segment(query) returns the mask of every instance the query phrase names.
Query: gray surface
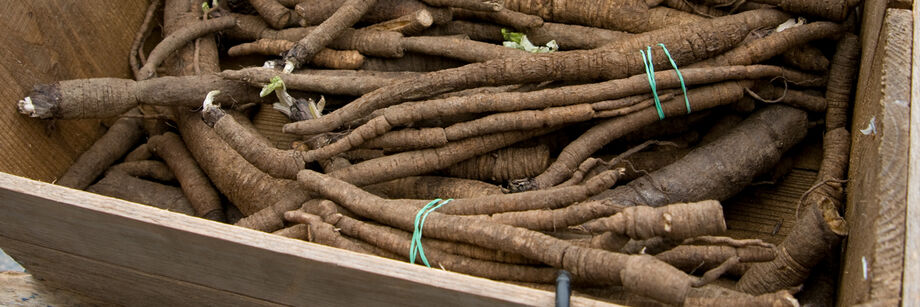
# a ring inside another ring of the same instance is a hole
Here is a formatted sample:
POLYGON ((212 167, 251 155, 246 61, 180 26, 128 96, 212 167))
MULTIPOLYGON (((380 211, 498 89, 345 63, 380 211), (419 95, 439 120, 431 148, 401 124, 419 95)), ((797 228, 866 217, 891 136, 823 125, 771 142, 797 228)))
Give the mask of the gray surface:
POLYGON ((0 249, 0 271, 18 271, 23 272, 24 268, 17 263, 0 249))

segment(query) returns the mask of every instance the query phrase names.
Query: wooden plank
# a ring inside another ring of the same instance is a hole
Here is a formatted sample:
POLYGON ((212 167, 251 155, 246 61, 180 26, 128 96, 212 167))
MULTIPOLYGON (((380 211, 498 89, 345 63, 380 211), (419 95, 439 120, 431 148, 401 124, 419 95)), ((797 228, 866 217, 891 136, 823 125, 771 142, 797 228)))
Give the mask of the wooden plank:
POLYGON ((850 228, 844 260, 840 295, 838 303, 845 306, 861 303, 885 301, 900 298, 901 280, 903 269, 905 216, 907 191, 908 103, 910 96, 910 53, 912 33, 910 11, 890 9, 886 14, 877 48, 873 54, 875 58, 871 67, 861 67, 861 76, 868 75, 867 79, 858 86, 853 118, 851 158, 849 175, 846 216, 850 228), (858 130, 868 128, 873 121, 875 126, 864 133, 858 130))
POLYGON ((236 305, 257 306, 281 306, 230 292, 217 290, 203 285, 197 285, 142 272, 132 269, 109 264, 0 236, 0 242, 9 248, 15 254, 26 255, 25 259, 31 273, 37 278, 51 281, 53 285, 83 293, 88 296, 95 297, 107 302, 127 306, 232 306, 236 305), (132 287, 132 291, 123 291, 128 285, 132 287))
POLYGON ((129 77, 128 52, 136 30, 143 19, 147 0, 113 1, 73 1, 33 0, 29 1, 4 1, 0 16, 0 71, 0 98, 4 107, 0 115, 0 162, 0 171, 51 182, 64 171, 81 152, 90 146, 104 131, 97 121, 57 121, 53 129, 49 128, 50 122, 27 118, 14 111, 17 101, 24 98, 33 85, 67 79, 109 76, 129 77))
POLYGON ((801 195, 810 188, 817 176, 817 171, 798 169, 794 169, 775 185, 760 185, 748 187, 737 196, 725 201, 723 206, 728 230, 727 235, 736 238, 743 239, 752 238, 775 244, 779 244, 791 230, 796 221, 795 210, 801 195))
MULTIPOLYGON (((553 305, 555 294, 474 277, 341 250, 173 213, 149 207, 0 173, 0 232, 7 238, 103 263, 186 283, 195 284, 275 303, 293 305, 308 302, 312 305, 437 305, 454 306, 487 305, 553 305)), ((601 306, 610 304, 576 297, 572 302, 587 306, 601 306)), ((28 259, 23 259, 26 270, 31 270, 28 259)), ((118 291, 137 291, 132 287, 118 291)))
POLYGON ((860 29, 859 34, 863 55, 860 64, 861 69, 858 79, 860 84, 867 84, 869 73, 873 71, 872 66, 875 64, 873 60, 878 43, 879 37, 889 0, 864 0, 862 3, 862 12, 861 19, 862 23, 860 29))
POLYGON ((67 290, 49 286, 38 281, 32 275, 22 272, 6 271, 0 273, 0 290, 0 306, 22 306, 26 305, 35 306, 101 306, 102 302, 96 301, 67 290))
POLYGON ((920 2, 914 1, 912 14, 913 26, 912 75, 910 113, 910 139, 907 200, 906 228, 903 287, 902 306, 908 306, 920 301, 920 2))

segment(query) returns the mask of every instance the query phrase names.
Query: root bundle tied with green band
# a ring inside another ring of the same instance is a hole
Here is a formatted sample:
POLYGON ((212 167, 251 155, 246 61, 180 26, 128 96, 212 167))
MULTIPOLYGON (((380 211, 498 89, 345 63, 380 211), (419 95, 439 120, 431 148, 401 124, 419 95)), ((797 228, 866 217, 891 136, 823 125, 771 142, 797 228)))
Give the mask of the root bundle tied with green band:
MULTIPOLYGON (((666 117, 662 109, 655 77, 654 65, 652 59, 652 47, 648 46, 644 52, 640 50, 649 84, 653 95, 655 106, 660 120, 662 120, 666 117)), ((677 76, 680 81, 681 88, 684 94, 684 98, 687 111, 687 115, 691 113, 691 108, 689 99, 687 95, 687 89, 682 75, 669 51, 664 44, 660 43, 657 45, 660 46, 667 57, 670 63, 673 67, 677 76)))
POLYGON ((412 236, 412 240, 410 250, 409 263, 414 263, 417 254, 426 267, 431 267, 425 255, 421 239, 425 221, 430 213, 453 200, 451 199, 443 200, 439 199, 435 199, 420 209, 415 218, 415 224, 412 236))

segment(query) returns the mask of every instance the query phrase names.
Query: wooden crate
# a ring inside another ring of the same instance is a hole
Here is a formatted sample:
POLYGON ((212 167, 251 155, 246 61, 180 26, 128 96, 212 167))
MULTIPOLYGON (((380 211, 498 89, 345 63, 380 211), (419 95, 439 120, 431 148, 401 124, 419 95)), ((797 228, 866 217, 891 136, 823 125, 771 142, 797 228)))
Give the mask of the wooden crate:
MULTIPOLYGON (((108 76, 129 77, 126 54, 147 3, 143 0, 107 1, 67 1, 35 0, 6 3, 0 15, 0 48, 4 56, 0 58, 0 94, 8 110, 0 113, 0 154, 0 246, 20 262, 38 279, 108 302, 129 305, 514 305, 553 305, 552 293, 355 253, 191 217, 49 184, 104 130, 98 121, 59 121, 53 126, 15 114, 13 106, 33 84, 63 79, 108 76), (85 18, 85 22, 73 23, 67 16, 85 18)), ((865 1, 861 36, 865 50, 852 130, 854 141, 847 218, 851 226, 844 262, 839 305, 873 302, 894 305, 903 297, 905 306, 920 301, 920 234, 915 223, 920 222, 920 154, 909 151, 920 147, 920 101, 920 85, 910 88, 911 62, 918 57, 909 46, 920 44, 913 36, 917 9, 896 11, 887 7, 909 8, 907 1, 865 1), (858 132, 875 116, 877 134, 865 135, 858 132)), ((743 196, 731 201, 739 205, 728 214, 734 234, 759 236, 770 233, 776 223, 781 236, 791 227, 789 206, 794 200, 780 200, 782 210, 765 210, 763 204, 743 196)), ((756 193, 786 193, 808 187, 810 180, 802 180, 789 186, 756 193)), ((575 305, 606 305, 610 304, 574 296, 575 305)), ((812 176, 806 170, 796 176, 812 176)))

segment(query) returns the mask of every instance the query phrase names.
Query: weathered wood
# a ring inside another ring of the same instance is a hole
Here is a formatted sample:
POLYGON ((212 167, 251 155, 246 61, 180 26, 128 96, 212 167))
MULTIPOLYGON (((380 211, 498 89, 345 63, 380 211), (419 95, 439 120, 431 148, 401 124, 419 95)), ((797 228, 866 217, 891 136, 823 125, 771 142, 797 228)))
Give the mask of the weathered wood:
POLYGON ((798 202, 802 194, 809 189, 817 175, 816 171, 798 169, 794 169, 775 185, 759 185, 750 187, 735 197, 723 202, 724 212, 728 229, 727 235, 739 239, 758 239, 775 244, 781 243, 794 225, 796 220, 795 213, 798 202))
POLYGON ((846 217, 850 227, 841 282, 841 289, 838 303, 845 306, 869 302, 876 302, 900 298, 903 267, 905 218, 907 187, 908 124, 910 91, 912 25, 910 11, 889 8, 882 26, 872 65, 868 67, 861 67, 861 80, 867 80, 858 87, 851 130, 853 137, 850 165, 846 217), (874 122, 874 129, 866 129, 874 122))
POLYGON ((109 76, 129 77, 128 52, 136 30, 143 19, 147 0, 81 2, 77 1, 36 0, 32 1, 4 1, 0 13, 0 76, 0 99, 4 107, 0 115, 0 142, 2 149, 0 156, 0 171, 51 182, 63 173, 78 155, 92 144, 104 131, 97 121, 57 121, 53 129, 49 129, 50 122, 31 119, 14 112, 14 105, 27 94, 33 85, 65 79, 109 76))
POLYGON ((908 177, 906 227, 903 286, 902 293, 902 302, 920 302, 920 2, 914 0, 912 13, 913 25, 912 77, 910 117, 910 140, 908 177))
MULTIPOLYGON (((889 0, 866 0, 862 2, 862 8, 861 25, 859 33, 859 39, 861 43, 862 56, 860 64, 861 71, 872 71, 871 69, 874 64, 874 55, 879 38, 882 25, 889 0)), ((867 84, 868 74, 861 74, 858 78, 860 84, 867 84)))
POLYGON ((30 274, 21 272, 7 271, 0 273, 0 305, 7 306, 101 306, 101 302, 96 301, 67 290, 49 286, 40 282, 30 274))
MULTIPOLYGON (((488 280, 337 249, 177 214, 149 207, 0 173, 0 212, 3 212, 0 233, 5 238, 112 266, 130 269, 153 277, 143 280, 134 280, 131 286, 110 290, 123 292, 117 296, 99 298, 110 300, 118 298, 146 295, 154 304, 159 296, 140 283, 153 282, 159 278, 173 280, 178 283, 198 285, 272 303, 291 305, 435 305, 460 306, 483 305, 551 305, 555 294, 488 280)), ((575 297, 572 302, 589 306, 602 306, 606 303, 575 297)), ((13 253, 24 250, 4 238, 0 243, 4 249, 11 243, 13 253)), ((42 277, 51 280, 72 278, 62 274, 47 274, 42 277)), ((27 257, 19 257, 29 271, 32 254, 27 257)), ((82 294, 105 296, 105 291, 82 294)))
MULTIPOLYGON (((230 292, 216 290, 203 285, 182 282, 160 276, 85 258, 26 243, 0 236, 0 243, 7 247, 15 254, 25 255, 31 273, 38 278, 46 280, 48 284, 77 291, 87 296, 105 299, 107 305, 114 303, 126 306, 231 306, 244 304, 248 306, 281 306, 230 292), (135 288, 130 291, 122 290, 130 287, 135 288)), ((73 302, 57 303, 61 306, 98 306, 91 300, 83 299, 91 304, 80 305, 73 302)), ((48 296, 58 300, 62 299, 55 293, 48 296)))

